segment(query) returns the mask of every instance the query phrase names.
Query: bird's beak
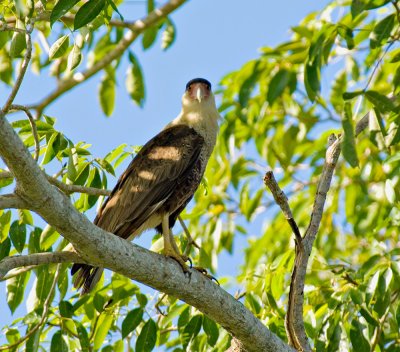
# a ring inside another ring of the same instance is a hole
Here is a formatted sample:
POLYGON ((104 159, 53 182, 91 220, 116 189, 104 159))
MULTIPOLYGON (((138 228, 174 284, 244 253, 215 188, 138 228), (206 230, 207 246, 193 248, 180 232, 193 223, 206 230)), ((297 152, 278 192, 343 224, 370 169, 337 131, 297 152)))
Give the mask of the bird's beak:
POLYGON ((201 102, 204 97, 203 90, 201 86, 198 86, 196 89, 196 98, 199 102, 200 104, 201 102))

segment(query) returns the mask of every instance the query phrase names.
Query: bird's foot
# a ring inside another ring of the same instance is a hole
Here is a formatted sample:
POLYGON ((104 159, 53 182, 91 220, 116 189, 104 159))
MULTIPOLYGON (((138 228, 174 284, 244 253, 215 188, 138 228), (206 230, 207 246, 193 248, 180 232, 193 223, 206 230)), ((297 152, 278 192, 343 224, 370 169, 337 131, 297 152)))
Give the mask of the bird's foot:
MULTIPOLYGON (((179 254, 173 251, 166 253, 164 253, 166 256, 171 258, 178 262, 178 263, 181 267, 184 273, 189 273, 189 268, 186 262, 189 261, 192 263, 190 259, 190 258, 184 255, 179 254)), ((190 266, 191 268, 192 264, 190 266)))
POLYGON ((192 268, 196 270, 212 281, 214 280, 220 287, 220 283, 219 282, 214 276, 210 275, 206 269, 202 267, 198 267, 196 266, 192 268))

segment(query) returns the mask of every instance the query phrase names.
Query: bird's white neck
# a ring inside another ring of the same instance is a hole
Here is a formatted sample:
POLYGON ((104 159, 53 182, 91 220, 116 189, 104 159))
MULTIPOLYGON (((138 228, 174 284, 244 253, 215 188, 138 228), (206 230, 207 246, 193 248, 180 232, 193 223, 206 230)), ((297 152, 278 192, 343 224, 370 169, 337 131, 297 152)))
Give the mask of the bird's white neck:
POLYGON ((210 96, 206 101, 199 102, 195 101, 188 103, 184 97, 182 103, 182 109, 180 113, 167 127, 182 124, 191 127, 205 139, 206 144, 213 148, 215 144, 218 131, 218 121, 220 116, 216 107, 214 97, 210 96))

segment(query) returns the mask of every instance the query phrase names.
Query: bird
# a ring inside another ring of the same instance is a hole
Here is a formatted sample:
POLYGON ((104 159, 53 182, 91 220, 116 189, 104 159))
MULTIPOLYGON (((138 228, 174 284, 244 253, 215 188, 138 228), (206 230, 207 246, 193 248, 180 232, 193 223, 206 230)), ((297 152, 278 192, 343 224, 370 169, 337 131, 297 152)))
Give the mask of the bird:
MULTIPOLYGON (((210 82, 203 78, 194 78, 187 83, 185 91, 182 97, 182 105, 181 112, 156 135, 141 148, 120 177, 110 195, 103 203, 94 220, 94 224, 101 228, 127 240, 132 240, 147 230, 153 228, 163 236, 164 248, 164 255, 175 259, 187 273, 186 262, 188 258, 181 254, 172 234, 172 229, 179 215, 191 200, 201 181, 209 159, 216 143, 220 117, 210 82)), ((74 286, 83 294, 90 293, 100 279, 104 268, 75 263, 72 267, 71 272, 74 286)))

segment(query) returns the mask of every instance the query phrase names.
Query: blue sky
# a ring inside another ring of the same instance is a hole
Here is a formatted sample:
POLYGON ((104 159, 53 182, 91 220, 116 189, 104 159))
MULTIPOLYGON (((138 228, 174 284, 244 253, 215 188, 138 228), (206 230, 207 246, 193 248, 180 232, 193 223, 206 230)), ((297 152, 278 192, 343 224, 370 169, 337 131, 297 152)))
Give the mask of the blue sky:
MULTIPOLYGON (((273 1, 263 0, 233 1, 229 0, 191 0, 171 16, 177 28, 177 36, 175 44, 164 53, 160 47, 160 38, 152 48, 143 53, 139 40, 132 48, 140 62, 144 73, 147 99, 142 109, 133 104, 125 90, 126 60, 117 71, 118 87, 115 110, 110 118, 105 117, 99 106, 97 97, 99 74, 56 101, 46 110, 46 114, 57 118, 56 128, 62 131, 75 142, 82 141, 92 144, 91 152, 96 156, 103 157, 107 152, 121 144, 142 145, 178 114, 180 107, 180 100, 187 81, 195 77, 204 77, 211 81, 215 88, 224 75, 241 67, 245 62, 258 56, 258 48, 265 46, 273 46, 289 38, 289 29, 309 12, 321 9, 328 1, 314 0, 310 1, 288 0, 273 1)), ((36 103, 55 87, 55 81, 47 76, 47 71, 38 76, 28 74, 15 101, 20 104, 36 103)), ((145 1, 129 1, 120 9, 125 19, 133 20, 145 15, 145 1)), ((24 308, 18 309, 12 318, 6 303, 5 284, 0 282, 1 327, 10 322, 23 314, 24 308)), ((223 256, 220 270, 222 275, 227 275, 228 267, 235 270, 241 261, 241 248, 238 244, 233 257, 223 256)), ((139 243, 148 246, 151 236, 142 236, 139 243)), ((0 86, 0 98, 4 100, 4 86, 0 86)), ((110 179, 108 183, 112 186, 116 180, 110 179)), ((122 173, 123 169, 119 168, 117 174, 122 173)))

